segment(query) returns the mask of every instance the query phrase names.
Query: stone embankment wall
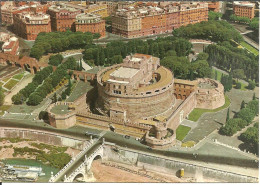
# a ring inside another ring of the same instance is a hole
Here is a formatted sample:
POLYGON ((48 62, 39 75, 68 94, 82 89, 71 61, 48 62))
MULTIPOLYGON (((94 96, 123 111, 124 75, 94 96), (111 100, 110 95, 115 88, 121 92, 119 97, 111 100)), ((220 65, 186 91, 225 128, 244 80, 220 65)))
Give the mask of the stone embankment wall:
POLYGON ((209 89, 198 88, 197 91, 196 95, 197 103, 196 108, 209 109, 215 109, 224 105, 225 104, 224 89, 223 85, 219 82, 218 81, 207 78, 202 78, 204 79, 198 79, 198 83, 206 83, 210 84, 215 88, 209 89))
POLYGON ((172 114, 168 119, 167 122, 167 127, 170 128, 175 131, 179 125, 189 114, 196 106, 196 93, 194 92, 192 92, 172 114))
POLYGON ((39 131, 31 129, 15 128, 2 127, 1 129, 0 127, 0 138, 18 138, 35 140, 41 142, 48 144, 53 145, 65 146, 80 150, 82 150, 84 146, 85 140, 72 138, 72 137, 64 135, 46 131, 39 131))
MULTIPOLYGON (((172 159, 160 157, 153 154, 143 153, 126 149, 119 148, 121 149, 115 149, 115 146, 106 145, 104 149, 104 160, 117 162, 131 165, 135 165, 142 168, 153 171, 159 171, 162 173, 173 175, 179 175, 180 169, 184 169, 185 177, 196 178, 198 182, 207 182, 207 180, 222 182, 258 182, 258 178, 254 177, 231 172, 212 168, 207 168, 209 167, 194 164, 191 159, 189 163, 187 162, 183 162, 177 159, 172 159)), ((207 161, 207 157, 205 155, 203 160, 207 161)), ((238 166, 240 161, 236 161, 238 166)), ((221 159, 228 162, 227 159, 221 159)), ((251 166, 250 164, 247 165, 251 166)))

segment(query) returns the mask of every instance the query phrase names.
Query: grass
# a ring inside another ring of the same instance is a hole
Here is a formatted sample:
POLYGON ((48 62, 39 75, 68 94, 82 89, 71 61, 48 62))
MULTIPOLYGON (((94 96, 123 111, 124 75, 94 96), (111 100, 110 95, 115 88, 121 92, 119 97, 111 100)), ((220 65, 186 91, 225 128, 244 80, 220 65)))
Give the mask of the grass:
POLYGON ((20 80, 23 78, 24 74, 25 73, 20 73, 15 75, 11 78, 15 79, 20 80))
POLYGON ((256 56, 259 54, 258 50, 253 47, 245 42, 244 41, 240 43, 242 46, 252 53, 256 56))
POLYGON ((180 124, 176 130, 176 139, 180 141, 182 141, 188 133, 189 132, 191 128, 186 126, 181 125, 180 124))
POLYGON ((228 107, 229 107, 230 103, 230 99, 225 95, 225 104, 222 106, 218 108, 212 110, 210 109, 204 109, 196 108, 189 114, 188 119, 192 121, 196 121, 194 122, 198 121, 198 120, 201 116, 201 115, 207 112, 217 112, 228 107))
POLYGON ((0 87, 3 87, 1 86, 5 83, 0 82, 0 87))
POLYGON ((7 78, 6 78, 2 80, 3 82, 7 82, 10 78, 11 77, 7 78))
POLYGON ((193 141, 188 141, 184 143, 183 142, 181 146, 184 147, 193 147, 196 143, 193 141))
POLYGON ((0 107, 0 115, 3 115, 4 113, 4 111, 6 111, 12 106, 10 105, 3 105, 1 106, 0 107))
POLYGON ((3 86, 6 88, 10 90, 19 82, 13 79, 10 80, 3 86))

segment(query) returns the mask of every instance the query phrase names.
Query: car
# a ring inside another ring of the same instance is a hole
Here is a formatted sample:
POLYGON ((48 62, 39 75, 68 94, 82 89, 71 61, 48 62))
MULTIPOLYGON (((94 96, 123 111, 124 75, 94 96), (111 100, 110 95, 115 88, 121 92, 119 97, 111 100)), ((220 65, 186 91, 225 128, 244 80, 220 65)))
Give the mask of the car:
POLYGON ((151 147, 147 147, 148 150, 152 150, 152 148, 151 147))
POLYGON ((127 139, 130 139, 130 136, 127 135, 123 136, 127 139))

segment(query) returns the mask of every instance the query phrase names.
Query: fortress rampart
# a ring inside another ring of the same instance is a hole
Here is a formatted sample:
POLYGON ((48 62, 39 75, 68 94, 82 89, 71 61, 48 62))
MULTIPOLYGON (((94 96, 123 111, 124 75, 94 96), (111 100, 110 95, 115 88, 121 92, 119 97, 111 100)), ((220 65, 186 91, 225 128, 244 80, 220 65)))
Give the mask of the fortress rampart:
POLYGON ((198 79, 198 83, 204 85, 202 84, 206 84, 212 88, 198 88, 196 94, 197 108, 210 109, 215 109, 224 105, 225 104, 224 89, 223 85, 219 82, 218 81, 207 78, 203 79, 198 79))

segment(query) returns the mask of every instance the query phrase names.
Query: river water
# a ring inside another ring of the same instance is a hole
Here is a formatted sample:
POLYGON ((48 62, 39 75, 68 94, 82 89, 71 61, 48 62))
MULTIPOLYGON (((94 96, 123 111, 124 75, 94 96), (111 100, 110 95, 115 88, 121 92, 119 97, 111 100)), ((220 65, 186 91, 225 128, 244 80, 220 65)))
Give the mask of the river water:
MULTIPOLYGON (((38 161, 30 159, 24 159, 16 158, 14 159, 6 159, 1 161, 5 163, 5 164, 9 164, 24 165, 29 166, 42 167, 43 171, 45 174, 44 176, 39 176, 37 181, 35 182, 48 182, 51 176, 51 172, 52 170, 54 176, 59 170, 59 169, 46 165, 38 161)), ((15 181, 13 182, 17 182, 19 181, 15 181)), ((3 182, 5 182, 4 180, 3 182)), ((8 182, 10 182, 9 180, 8 182)))

